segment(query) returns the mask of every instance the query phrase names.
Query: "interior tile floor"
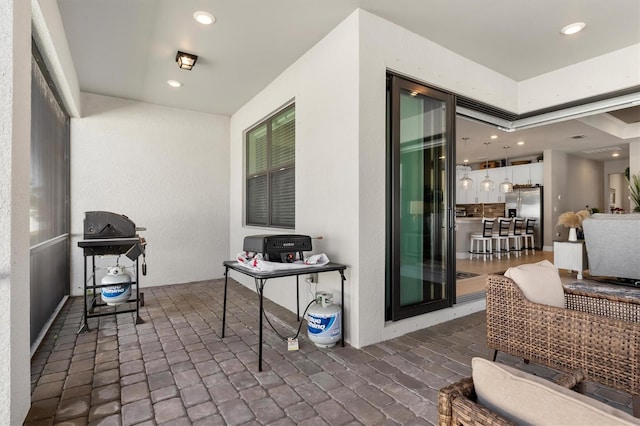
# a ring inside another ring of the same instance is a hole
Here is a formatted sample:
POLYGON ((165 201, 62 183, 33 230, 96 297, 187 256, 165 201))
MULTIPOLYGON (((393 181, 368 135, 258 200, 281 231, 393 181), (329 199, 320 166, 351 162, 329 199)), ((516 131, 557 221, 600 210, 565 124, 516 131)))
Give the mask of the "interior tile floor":
MULTIPOLYGON (((203 282, 145 288, 145 306, 139 309, 144 324, 135 325, 132 313, 91 319, 89 331, 78 334, 82 316, 82 298, 69 299, 32 359, 32 405, 26 421, 26 425, 188 425, 254 425, 437 424, 437 389, 471 374, 470 367, 471 357, 488 357, 484 311, 360 349, 350 347, 316 348, 302 332, 299 351, 288 351, 286 344, 266 324, 264 335, 264 372, 257 372, 258 300, 254 292, 230 279, 227 318, 227 337, 221 338, 223 279, 203 282)), ((296 315, 266 300, 265 309, 273 324, 282 334, 292 335, 297 328, 296 315)), ((589 382, 587 394, 631 413, 631 396, 589 382)), ((550 379, 559 374, 544 367, 528 364, 505 354, 498 354, 499 361, 550 379)))

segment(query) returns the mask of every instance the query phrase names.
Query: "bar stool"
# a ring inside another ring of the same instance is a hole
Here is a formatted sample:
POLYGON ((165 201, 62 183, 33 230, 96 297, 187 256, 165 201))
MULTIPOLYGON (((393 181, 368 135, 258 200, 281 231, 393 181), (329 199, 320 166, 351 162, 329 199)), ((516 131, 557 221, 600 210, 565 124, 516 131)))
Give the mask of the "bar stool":
POLYGON ((478 258, 483 255, 483 261, 486 261, 487 255, 491 261, 493 259, 492 254, 493 254, 492 247, 492 232, 494 223, 494 219, 489 219, 483 218, 483 229, 481 233, 474 233, 470 234, 470 259, 473 259, 474 253, 478 258), (474 241, 476 246, 474 251, 474 241), (482 242, 482 249, 480 245, 482 242))
POLYGON ((522 249, 523 232, 524 222, 524 218, 513 218, 513 229, 509 232, 508 237, 509 242, 510 250, 513 251, 515 256, 518 257, 521 255, 522 249))
POLYGON ((511 222, 511 218, 499 218, 498 223, 498 228, 497 232, 493 232, 491 237, 494 242, 495 240, 495 247, 494 251, 499 259, 501 259, 502 254, 506 254, 507 258, 510 258, 509 239, 510 228, 511 222))
POLYGON ((527 255, 530 248, 535 255, 534 227, 536 220, 535 218, 527 218, 526 221, 525 232, 523 235, 523 242, 527 255))

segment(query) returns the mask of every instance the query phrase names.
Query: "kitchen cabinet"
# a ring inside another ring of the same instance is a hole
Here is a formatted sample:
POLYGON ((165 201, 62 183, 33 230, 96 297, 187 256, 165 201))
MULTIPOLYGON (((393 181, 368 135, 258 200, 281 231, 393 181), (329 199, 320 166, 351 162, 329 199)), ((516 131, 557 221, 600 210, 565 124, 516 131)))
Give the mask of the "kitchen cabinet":
POLYGON ((543 186, 544 174, 544 166, 542 162, 533 163, 520 165, 510 166, 511 171, 510 176, 511 182, 515 185, 537 185, 543 186))
POLYGON ((530 183, 531 171, 530 164, 526 164, 524 165, 520 165, 510 166, 512 179, 511 182, 515 185, 526 185, 530 183))
POLYGON ((544 162, 537 162, 530 164, 531 172, 531 184, 536 185, 544 186, 544 162))
POLYGON ((460 187, 460 179, 464 176, 464 172, 457 172, 457 182, 456 203, 461 204, 484 203, 501 203, 505 202, 505 194, 500 192, 499 187, 500 183, 504 181, 505 175, 513 185, 538 185, 543 186, 544 182, 544 164, 541 162, 499 168, 472 170, 467 172, 468 176, 473 180, 473 188, 469 190, 465 190, 460 187), (479 190, 480 182, 486 178, 487 173, 496 186, 493 191, 487 193, 479 190))

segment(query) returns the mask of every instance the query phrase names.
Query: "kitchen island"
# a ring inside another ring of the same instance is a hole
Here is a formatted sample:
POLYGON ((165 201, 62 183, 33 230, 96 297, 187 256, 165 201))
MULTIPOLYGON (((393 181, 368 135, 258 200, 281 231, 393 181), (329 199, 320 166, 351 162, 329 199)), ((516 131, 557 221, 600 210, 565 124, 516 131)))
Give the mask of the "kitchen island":
POLYGON ((470 241, 470 234, 476 232, 482 232, 482 217, 497 218, 505 216, 505 203, 486 203, 482 204, 461 204, 456 206, 456 211, 463 210, 466 216, 460 217, 456 217, 456 259, 469 259, 470 241))
POLYGON ((456 236, 456 259, 469 259, 470 255, 469 251, 470 249, 470 234, 476 232, 482 232, 482 217, 457 217, 455 226, 456 236))

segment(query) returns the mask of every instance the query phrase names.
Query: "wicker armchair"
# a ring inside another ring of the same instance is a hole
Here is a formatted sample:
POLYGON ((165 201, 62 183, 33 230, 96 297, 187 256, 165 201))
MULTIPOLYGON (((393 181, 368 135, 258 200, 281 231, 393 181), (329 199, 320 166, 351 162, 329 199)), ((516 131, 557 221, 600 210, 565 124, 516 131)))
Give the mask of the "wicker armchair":
MULTIPOLYGON (((467 425, 498 425, 503 426, 516 424, 483 406, 478 404, 473 382, 472 377, 463 379, 444 388, 440 389, 438 396, 438 421, 440 426, 467 425)), ((583 372, 578 371, 565 374, 558 379, 556 383, 566 388, 571 389, 575 387, 585 378, 583 372)))
POLYGON ((487 343, 489 348, 495 350, 493 359, 499 351, 562 371, 583 370, 587 379, 632 394, 635 415, 640 418, 640 301, 564 289, 566 309, 530 302, 511 279, 501 275, 492 275, 487 276, 486 287, 487 343))

